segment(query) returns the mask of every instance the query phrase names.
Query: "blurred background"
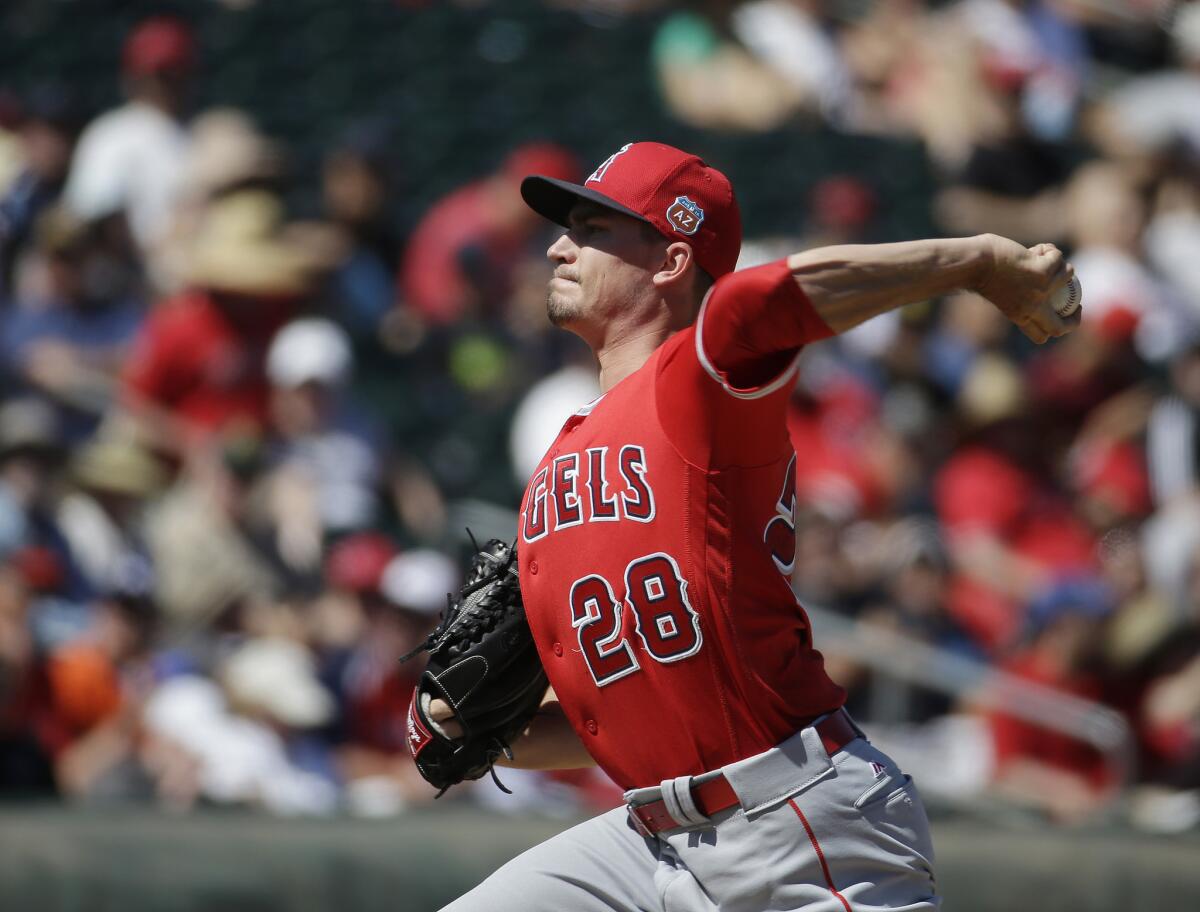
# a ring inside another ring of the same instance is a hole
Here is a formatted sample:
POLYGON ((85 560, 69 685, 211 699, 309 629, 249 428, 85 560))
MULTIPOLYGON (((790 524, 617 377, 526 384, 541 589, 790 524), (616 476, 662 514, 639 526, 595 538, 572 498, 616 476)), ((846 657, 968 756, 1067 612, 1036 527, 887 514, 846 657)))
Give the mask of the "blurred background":
POLYGON ((1200 908, 1200 214, 1200 4, 1145 0, 541 0, 179 0, 5 0, 0 16, 0 905, 7 909, 436 909, 517 851, 621 797, 601 773, 502 774, 511 798, 487 782, 454 790, 437 804, 407 758, 401 722, 419 666, 397 663, 434 625, 476 536, 512 536, 523 482, 566 415, 598 393, 589 352, 544 321, 549 230, 520 203, 518 181, 532 171, 577 180, 624 142, 655 138, 696 151, 734 179, 747 227, 742 266, 825 244, 995 232, 1068 250, 1086 293, 1083 328, 1044 349, 1027 344, 988 304, 968 294, 916 304, 807 351, 788 420, 799 451, 796 588, 855 717, 914 774, 932 809, 948 909, 1200 908))

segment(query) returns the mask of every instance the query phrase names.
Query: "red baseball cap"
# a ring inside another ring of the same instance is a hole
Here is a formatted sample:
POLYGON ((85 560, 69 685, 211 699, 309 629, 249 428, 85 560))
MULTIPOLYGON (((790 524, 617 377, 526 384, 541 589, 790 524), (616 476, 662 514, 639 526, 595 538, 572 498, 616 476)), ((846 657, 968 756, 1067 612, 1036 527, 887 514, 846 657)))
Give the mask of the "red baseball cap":
POLYGON ((578 180, 582 172, 581 165, 575 156, 567 149, 554 143, 538 142, 520 146, 511 151, 504 161, 501 171, 515 183, 522 180, 531 172, 564 180, 578 180))
POLYGON ((377 591, 385 569, 400 551, 390 539, 381 533, 371 532, 359 532, 342 539, 330 550, 325 563, 325 574, 327 582, 332 586, 360 593, 377 591))
POLYGON ((569 209, 582 198, 650 224, 669 240, 682 240, 691 245, 697 264, 714 279, 733 271, 739 255, 742 236, 739 209, 729 179, 696 156, 659 142, 628 143, 598 166, 582 185, 540 175, 526 177, 521 186, 522 197, 532 209, 554 222, 568 227, 569 209))
POLYGON ((185 71, 194 67, 196 52, 193 34, 182 21, 168 16, 159 16, 147 19, 137 25, 127 38, 123 50, 123 65, 125 73, 132 76, 149 75, 165 71, 185 71))

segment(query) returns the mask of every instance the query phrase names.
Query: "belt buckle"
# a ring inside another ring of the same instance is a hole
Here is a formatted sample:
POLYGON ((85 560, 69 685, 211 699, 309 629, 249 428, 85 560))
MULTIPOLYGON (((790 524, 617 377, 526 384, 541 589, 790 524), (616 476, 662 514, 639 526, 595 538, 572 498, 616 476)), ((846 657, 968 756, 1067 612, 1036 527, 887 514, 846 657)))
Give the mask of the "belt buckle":
POLYGON ((655 833, 648 827, 639 814, 640 807, 628 803, 627 808, 628 814, 634 828, 639 834, 645 838, 655 838, 655 833))

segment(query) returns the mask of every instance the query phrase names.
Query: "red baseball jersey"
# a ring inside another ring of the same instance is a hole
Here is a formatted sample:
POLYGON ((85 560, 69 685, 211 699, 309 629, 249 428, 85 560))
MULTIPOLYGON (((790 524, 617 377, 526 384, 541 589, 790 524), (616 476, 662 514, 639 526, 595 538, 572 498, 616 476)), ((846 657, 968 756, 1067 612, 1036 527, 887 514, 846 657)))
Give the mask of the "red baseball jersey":
POLYGON ((810 625, 789 584, 794 556, 795 463, 784 420, 800 345, 830 334, 783 262, 727 275, 716 283, 693 326, 670 337, 642 367, 568 420, 540 464, 523 496, 519 545, 520 577, 527 613, 548 676, 569 720, 599 764, 622 788, 654 785, 669 777, 704 772, 773 747, 812 719, 842 705, 845 692, 830 680, 811 641, 810 625))

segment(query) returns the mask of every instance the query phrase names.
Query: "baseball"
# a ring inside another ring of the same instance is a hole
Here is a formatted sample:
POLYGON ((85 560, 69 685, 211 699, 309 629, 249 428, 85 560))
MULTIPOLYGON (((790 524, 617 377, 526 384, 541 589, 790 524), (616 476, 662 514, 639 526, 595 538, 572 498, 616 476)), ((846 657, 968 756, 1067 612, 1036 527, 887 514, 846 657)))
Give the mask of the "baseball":
POLYGON ((1056 313, 1061 317, 1068 317, 1079 308, 1082 298, 1082 290, 1078 277, 1072 276, 1068 284, 1058 289, 1051 298, 1051 303, 1056 313))

